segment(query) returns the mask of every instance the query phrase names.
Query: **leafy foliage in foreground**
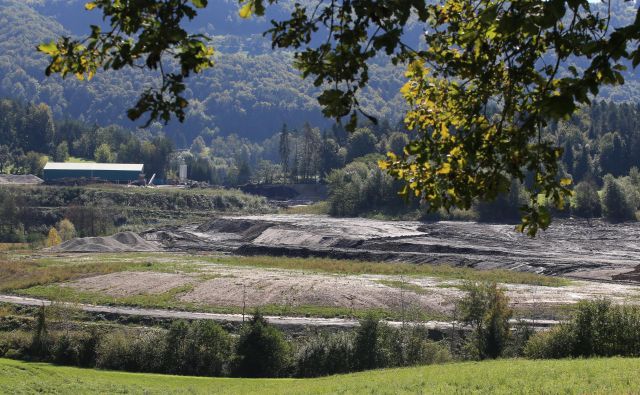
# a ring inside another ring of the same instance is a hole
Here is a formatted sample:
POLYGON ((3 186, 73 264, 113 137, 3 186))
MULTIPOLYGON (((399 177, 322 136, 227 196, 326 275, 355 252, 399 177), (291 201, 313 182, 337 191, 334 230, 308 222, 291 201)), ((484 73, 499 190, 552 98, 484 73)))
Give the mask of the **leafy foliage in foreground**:
MULTIPOLYGON (((305 76, 315 76, 315 86, 327 84, 318 99, 325 115, 341 118, 350 113, 349 130, 356 129, 359 91, 369 82, 369 60, 384 51, 394 63, 412 60, 403 92, 411 108, 405 120, 409 128, 419 130, 420 137, 407 146, 404 157, 391 156, 385 164, 397 178, 407 181, 408 187, 434 210, 453 207, 469 209, 474 199, 489 200, 506 191, 511 177, 523 182, 527 173, 531 173, 530 200, 523 208, 522 224, 517 229, 532 236, 550 224, 550 212, 537 198, 542 192, 556 208, 562 208, 570 194, 570 180, 558 177, 562 148, 542 139, 542 129, 548 122, 570 117, 580 104, 590 104, 589 94, 596 95, 602 85, 624 84, 625 59, 635 67, 640 61, 640 49, 628 49, 640 34, 640 19, 609 32, 610 6, 602 12, 587 1, 549 1, 533 0, 505 3, 488 0, 448 0, 442 3, 412 2, 400 4, 374 3, 317 3, 313 10, 297 3, 289 19, 274 21, 270 33, 274 47, 296 49, 296 63, 305 76), (404 41, 403 34, 411 14, 424 25, 425 50, 416 51, 404 41), (582 70, 569 66, 567 75, 559 75, 560 65, 573 58, 588 58, 591 62, 582 70), (318 45, 312 40, 317 36, 327 36, 318 45)), ((190 35, 182 26, 197 15, 197 10, 207 6, 207 1, 153 1, 121 7, 104 0, 87 3, 87 9, 99 8, 112 30, 103 33, 97 25, 83 41, 64 37, 38 48, 51 57, 46 73, 75 74, 80 78, 91 77, 98 67, 117 70, 125 66, 161 69, 162 83, 159 88, 147 90, 128 114, 134 120, 145 112, 167 122, 172 114, 183 120, 186 104, 184 78, 212 65, 210 48, 204 36, 190 35), (162 65, 163 55, 172 56, 179 64, 175 71, 165 71, 162 65)), ((275 0, 241 0, 240 17, 265 16, 265 7, 275 0)))

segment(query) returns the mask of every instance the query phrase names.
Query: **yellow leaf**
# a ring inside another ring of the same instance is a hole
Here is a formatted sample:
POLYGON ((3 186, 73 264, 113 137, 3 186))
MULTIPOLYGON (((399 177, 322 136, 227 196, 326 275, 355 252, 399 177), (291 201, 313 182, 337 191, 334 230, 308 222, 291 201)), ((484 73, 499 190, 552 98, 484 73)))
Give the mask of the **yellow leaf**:
POLYGON ((437 171, 437 174, 449 174, 451 170, 451 167, 449 163, 444 163, 441 168, 437 171))
POLYGON ((240 17, 245 19, 250 17, 252 13, 252 3, 250 2, 248 2, 240 8, 239 13, 239 15, 240 17))
POLYGON ((562 178, 560 181, 560 185, 563 186, 567 186, 571 184, 572 183, 572 179, 568 178, 562 178))
POLYGON ((54 41, 49 42, 51 43, 45 44, 41 44, 37 47, 39 51, 52 56, 59 53, 56 42, 54 41))
POLYGON ((447 139, 449 136, 449 130, 447 124, 443 122, 442 124, 441 122, 440 132, 442 139, 447 139))
POLYGON ((97 5, 93 2, 89 2, 85 4, 85 9, 89 11, 95 8, 96 6, 97 5))

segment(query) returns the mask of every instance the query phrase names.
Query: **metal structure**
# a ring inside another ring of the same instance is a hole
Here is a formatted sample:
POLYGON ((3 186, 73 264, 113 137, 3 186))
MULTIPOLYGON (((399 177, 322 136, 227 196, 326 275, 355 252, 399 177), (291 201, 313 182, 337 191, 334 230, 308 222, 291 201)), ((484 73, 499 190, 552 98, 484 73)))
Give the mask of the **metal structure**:
POLYGON ((74 163, 48 162, 45 166, 43 172, 43 177, 46 182, 67 179, 97 179, 119 183, 127 183, 139 180, 144 171, 144 164, 100 163, 74 163))

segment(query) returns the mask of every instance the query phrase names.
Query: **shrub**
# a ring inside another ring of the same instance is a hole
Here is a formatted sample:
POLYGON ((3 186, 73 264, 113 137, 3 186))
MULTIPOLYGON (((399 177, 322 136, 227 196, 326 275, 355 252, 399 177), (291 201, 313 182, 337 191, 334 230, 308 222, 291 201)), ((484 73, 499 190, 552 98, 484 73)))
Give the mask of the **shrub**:
POLYGON ((299 377, 313 377, 341 373, 346 373, 352 371, 353 367, 354 339, 352 334, 348 333, 344 333, 324 334, 324 333, 307 340, 299 349, 296 356, 296 370, 295 374, 299 377))
POLYGON ((443 363, 451 361, 452 357, 447 346, 441 343, 428 339, 428 332, 423 328, 419 327, 416 327, 406 330, 404 336, 401 331, 397 331, 403 336, 403 345, 404 343, 402 358, 403 366, 425 365, 443 363))
POLYGON ((617 306, 606 300, 580 302, 572 320, 568 323, 552 329, 546 333, 537 334, 532 337, 525 348, 525 353, 528 357, 537 358, 592 357, 624 356, 635 357, 640 356, 640 306, 617 306))
POLYGON ((76 339, 72 339, 71 334, 67 332, 58 337, 53 339, 51 350, 54 363, 65 365, 77 365, 79 362, 79 343, 76 339))
POLYGON ((0 332, 0 357, 3 357, 17 359, 29 359, 32 342, 32 335, 28 332, 20 330, 14 330, 16 331, 0 332))
POLYGON ((574 340, 573 328, 569 325, 562 324, 547 331, 535 333, 527 342, 524 349, 524 355, 529 358, 538 359, 553 359, 566 358, 573 355, 574 344, 574 340))
POLYGON ((230 336, 220 325, 210 321, 201 320, 190 323, 179 321, 173 324, 166 336, 165 357, 165 371, 172 373, 190 375, 223 376, 226 372, 232 355, 232 344, 230 336))
POLYGON ((69 365, 85 367, 91 367, 95 366, 96 360, 96 350, 99 340, 99 333, 93 328, 87 331, 68 331, 57 336, 53 336, 51 342, 51 356, 54 363, 65 365, 69 365))
POLYGON ((260 313, 256 312, 249 322, 242 329, 236 348, 237 362, 235 369, 235 374, 242 377, 278 377, 286 375, 290 364, 291 354, 290 346, 285 340, 281 332, 269 324, 260 313))
POLYGON ((96 350, 96 367, 100 368, 129 371, 134 372, 162 372, 164 351, 164 344, 162 334, 154 331, 142 331, 138 333, 122 330, 118 330, 108 334, 101 338, 96 350))
POLYGON ((473 327, 472 341, 469 345, 473 354, 480 359, 499 357, 505 348, 510 336, 510 328, 509 321, 512 315, 512 311, 508 306, 509 301, 503 289, 495 283, 468 283, 464 285, 464 289, 467 293, 458 303, 458 308, 462 314, 461 320, 473 327))

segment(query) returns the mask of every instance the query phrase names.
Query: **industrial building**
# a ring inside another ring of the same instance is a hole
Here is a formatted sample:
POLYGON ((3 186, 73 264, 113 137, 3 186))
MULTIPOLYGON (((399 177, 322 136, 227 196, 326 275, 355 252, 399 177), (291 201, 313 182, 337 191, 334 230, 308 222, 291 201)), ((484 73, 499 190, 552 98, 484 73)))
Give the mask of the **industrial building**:
POLYGON ((67 179, 98 179, 118 183, 127 183, 137 181, 144 176, 144 164, 102 163, 73 163, 49 162, 44 166, 43 177, 46 182, 67 179))

